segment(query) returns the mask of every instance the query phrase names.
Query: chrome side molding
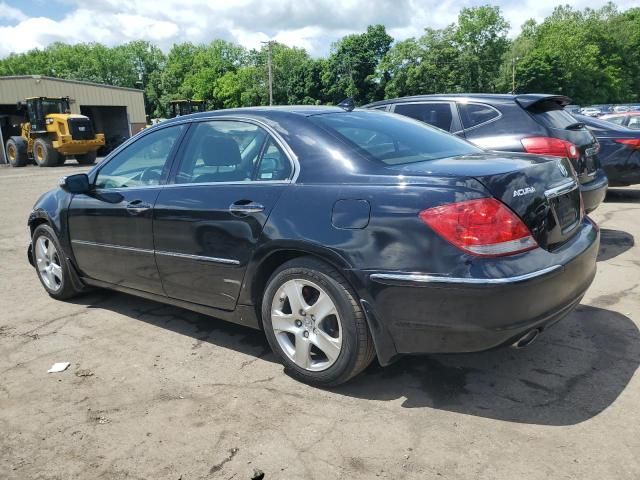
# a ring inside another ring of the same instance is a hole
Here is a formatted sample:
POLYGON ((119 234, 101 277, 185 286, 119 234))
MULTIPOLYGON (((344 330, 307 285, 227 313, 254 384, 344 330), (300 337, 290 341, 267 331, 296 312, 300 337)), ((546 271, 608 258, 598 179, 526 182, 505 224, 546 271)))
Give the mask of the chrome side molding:
POLYGON ((456 284, 479 285, 500 285, 517 283, 537 278, 557 271, 563 269, 562 265, 554 265, 549 267, 522 275, 500 278, 447 277, 443 276, 422 274, 406 273, 379 273, 370 275, 370 279, 378 283, 388 284, 407 283, 419 285, 428 284, 456 284))
POLYGON ((104 248, 129 251, 146 254, 153 254, 188 259, 198 261, 203 261, 231 265, 240 265, 240 261, 234 259, 230 259, 214 257, 194 255, 182 253, 162 251, 132 247, 116 245, 80 240, 72 240, 73 244, 104 248))

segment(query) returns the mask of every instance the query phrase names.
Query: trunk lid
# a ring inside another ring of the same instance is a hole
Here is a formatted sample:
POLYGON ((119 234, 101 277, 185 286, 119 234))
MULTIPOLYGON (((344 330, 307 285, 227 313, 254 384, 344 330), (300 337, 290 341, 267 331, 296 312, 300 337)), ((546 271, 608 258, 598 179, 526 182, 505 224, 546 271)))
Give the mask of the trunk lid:
POLYGON ((492 195, 511 208, 525 223, 540 246, 546 249, 553 249, 573 236, 582 218, 581 199, 577 180, 574 176, 568 159, 520 154, 487 153, 463 156, 390 167, 408 175, 450 175, 472 177, 482 183, 492 195))

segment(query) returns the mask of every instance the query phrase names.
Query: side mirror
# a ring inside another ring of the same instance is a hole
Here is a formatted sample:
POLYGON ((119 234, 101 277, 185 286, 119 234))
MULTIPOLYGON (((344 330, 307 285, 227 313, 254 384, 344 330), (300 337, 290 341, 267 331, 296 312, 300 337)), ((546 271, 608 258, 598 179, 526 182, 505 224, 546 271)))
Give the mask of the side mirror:
POLYGON ((59 184, 62 189, 70 193, 75 194, 81 194, 88 193, 91 188, 87 174, 81 173, 67 176, 61 178, 59 184))

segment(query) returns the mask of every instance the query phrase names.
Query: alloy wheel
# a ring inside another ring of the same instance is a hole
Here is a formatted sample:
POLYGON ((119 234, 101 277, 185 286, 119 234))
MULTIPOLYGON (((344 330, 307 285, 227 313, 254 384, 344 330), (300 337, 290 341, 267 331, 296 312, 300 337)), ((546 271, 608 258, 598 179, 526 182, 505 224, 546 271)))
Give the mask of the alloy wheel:
POLYGON ((334 302, 328 293, 318 285, 305 279, 293 279, 287 281, 277 290, 272 302, 271 311, 271 323, 279 345, 288 358, 301 368, 310 371, 324 371, 336 362, 342 349, 342 328, 339 315, 334 302))
POLYGON ((39 236, 35 243, 35 252, 37 269, 41 279, 47 288, 54 292, 58 291, 62 287, 63 279, 63 275, 60 257, 57 250, 52 240, 45 236, 39 236))

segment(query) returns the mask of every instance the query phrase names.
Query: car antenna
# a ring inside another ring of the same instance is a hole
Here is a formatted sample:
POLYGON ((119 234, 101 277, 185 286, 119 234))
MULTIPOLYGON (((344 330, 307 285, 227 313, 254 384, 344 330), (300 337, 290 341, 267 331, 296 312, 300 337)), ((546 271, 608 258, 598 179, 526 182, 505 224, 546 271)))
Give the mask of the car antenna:
POLYGON ((340 102, 337 106, 343 109, 348 112, 354 111, 355 105, 354 101, 352 97, 348 97, 340 102))

